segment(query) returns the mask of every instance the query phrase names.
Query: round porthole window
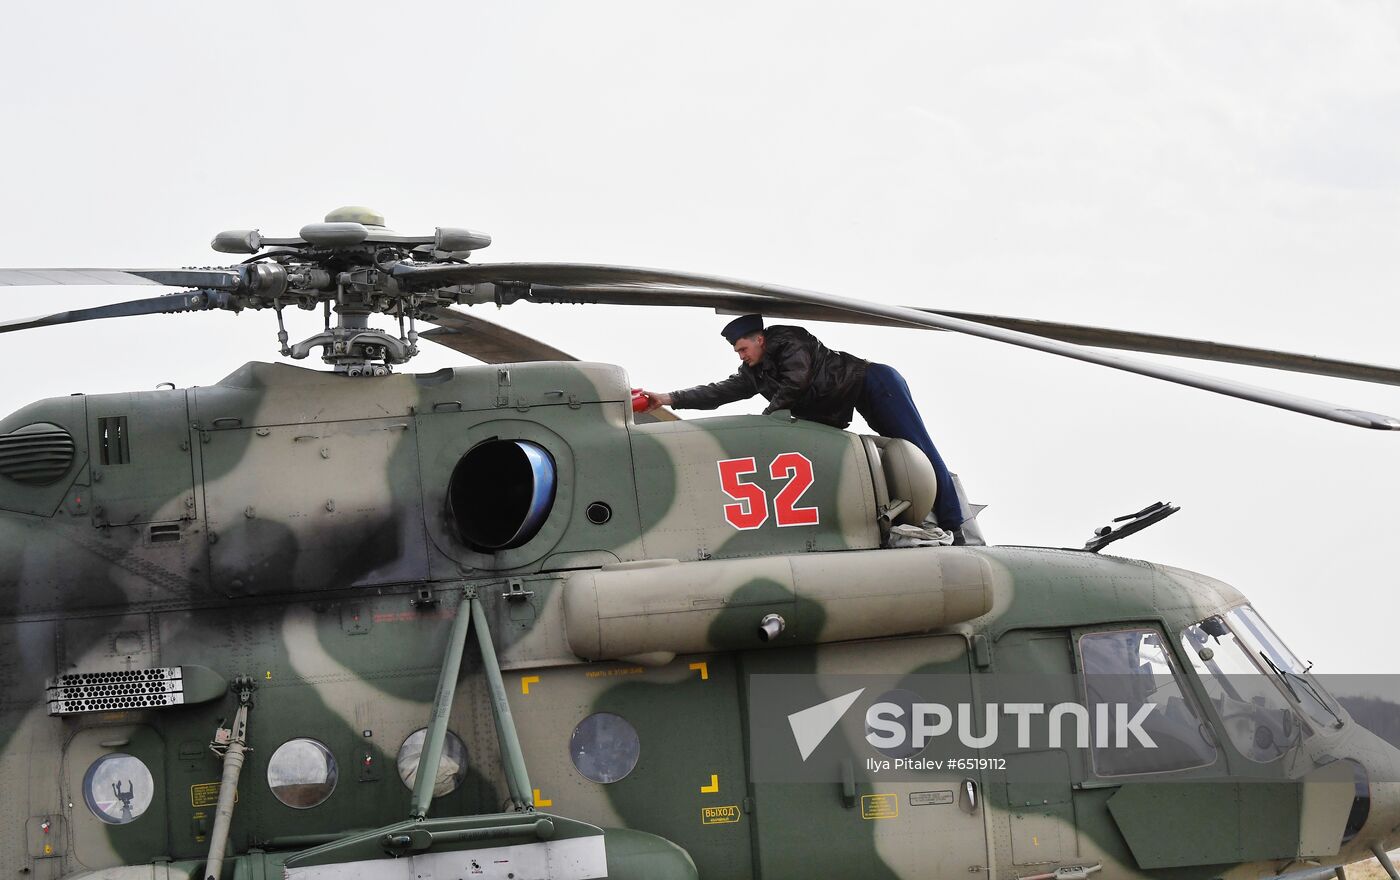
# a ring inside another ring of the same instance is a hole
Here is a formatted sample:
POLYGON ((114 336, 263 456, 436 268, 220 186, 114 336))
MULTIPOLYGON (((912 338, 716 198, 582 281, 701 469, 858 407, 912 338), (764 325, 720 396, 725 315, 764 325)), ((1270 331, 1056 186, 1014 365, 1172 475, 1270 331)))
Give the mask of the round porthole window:
POLYGON ((575 767, 581 775, 592 781, 605 784, 619 781, 631 773, 638 761, 640 753, 640 740, 635 728, 623 717, 610 713, 594 713, 579 723, 570 737, 570 756, 575 767))
POLYGON ((129 754, 115 753, 98 758, 86 772, 83 785, 85 801, 90 811, 106 824, 127 824, 140 816, 150 807, 154 794, 154 783, 151 773, 141 760, 129 754))
MULTIPOLYGON (((451 731, 447 731, 433 789, 433 797, 440 797, 457 789, 466 777, 468 765, 467 749, 462 740, 451 731)), ((426 737, 426 727, 411 733, 405 740, 398 751, 397 766, 400 778, 411 791, 416 784, 417 773, 426 737)))
POLYGON ((337 764, 329 749, 323 743, 307 738, 297 738, 282 744, 273 754, 268 764, 267 781, 274 796, 285 805, 299 810, 317 806, 326 800, 334 790, 338 779, 337 764))

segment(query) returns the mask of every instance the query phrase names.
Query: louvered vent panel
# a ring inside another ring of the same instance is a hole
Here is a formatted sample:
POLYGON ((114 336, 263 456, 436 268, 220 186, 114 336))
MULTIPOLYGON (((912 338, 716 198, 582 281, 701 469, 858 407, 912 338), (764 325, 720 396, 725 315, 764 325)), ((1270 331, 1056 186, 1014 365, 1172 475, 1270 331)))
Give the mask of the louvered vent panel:
POLYGON ((48 711, 51 716, 129 709, 159 708, 184 704, 182 667, 163 668, 64 674, 47 682, 48 711))
POLYGON ((35 423, 0 436, 0 474, 23 484, 40 486, 52 484, 64 475, 72 465, 75 453, 75 444, 71 435, 61 427, 48 423, 35 423))

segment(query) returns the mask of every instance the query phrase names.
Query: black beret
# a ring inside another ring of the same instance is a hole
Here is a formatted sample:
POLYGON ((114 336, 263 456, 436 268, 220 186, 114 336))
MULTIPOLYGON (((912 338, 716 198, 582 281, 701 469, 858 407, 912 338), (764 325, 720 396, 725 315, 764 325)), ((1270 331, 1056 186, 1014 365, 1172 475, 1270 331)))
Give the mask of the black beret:
POLYGON ((732 345, 736 344, 742 337, 764 329, 764 323, 761 315, 752 314, 739 317, 726 324, 720 334, 732 345))

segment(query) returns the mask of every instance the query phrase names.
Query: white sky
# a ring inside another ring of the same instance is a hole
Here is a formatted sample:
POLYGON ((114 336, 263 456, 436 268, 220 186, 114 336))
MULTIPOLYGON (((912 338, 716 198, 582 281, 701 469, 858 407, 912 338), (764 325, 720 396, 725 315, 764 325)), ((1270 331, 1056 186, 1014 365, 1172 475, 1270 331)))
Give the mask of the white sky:
MULTIPOLYGON (((1394 364, 1400 181, 1400 11, 1381 2, 1113 3, 666 4, 28 3, 7 8, 0 105, 0 266, 179 266, 222 262, 206 245, 218 229, 248 227, 288 235, 340 204, 371 204, 401 233, 464 225, 492 233, 491 260, 572 260, 687 269, 792 284, 877 300, 1124 327, 1394 364)), ((1328 673, 1390 670, 1400 439, 1005 346, 946 334, 810 325, 829 345, 893 364, 907 375, 939 447, 978 503, 993 542, 1079 546, 1097 524, 1161 498, 1182 504, 1183 513, 1116 546, 1118 552, 1203 571, 1241 587, 1300 655, 1328 673)), ((244 313, 126 319, 5 336, 9 379, 0 389, 0 413, 45 396, 213 383, 247 359, 277 360, 272 315, 244 313)), ((663 390, 721 377, 734 368, 712 312, 521 306, 486 315, 585 358, 625 364, 636 384, 663 390)), ((1400 416, 1400 389, 1183 361, 1185 366, 1400 416)), ((152 291, 52 287, 0 292, 0 320, 152 291)), ((435 345, 410 366, 426 372, 465 359, 435 345)))

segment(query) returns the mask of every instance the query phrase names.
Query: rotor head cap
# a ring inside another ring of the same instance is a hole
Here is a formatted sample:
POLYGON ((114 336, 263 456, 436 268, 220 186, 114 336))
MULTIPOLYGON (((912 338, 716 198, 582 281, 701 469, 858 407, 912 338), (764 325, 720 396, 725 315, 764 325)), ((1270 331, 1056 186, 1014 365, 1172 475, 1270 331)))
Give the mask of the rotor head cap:
POLYGON ((384 227, 386 223, 383 215, 367 207, 351 205, 338 208, 325 215, 325 222, 329 223, 342 222, 353 222, 368 226, 384 227))

